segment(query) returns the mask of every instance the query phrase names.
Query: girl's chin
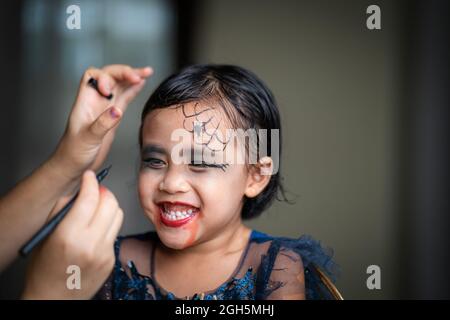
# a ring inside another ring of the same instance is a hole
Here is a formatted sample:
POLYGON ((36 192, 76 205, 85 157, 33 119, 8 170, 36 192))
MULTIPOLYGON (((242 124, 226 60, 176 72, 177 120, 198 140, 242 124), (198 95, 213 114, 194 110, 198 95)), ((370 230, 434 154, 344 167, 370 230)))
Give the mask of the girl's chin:
POLYGON ((168 227, 163 224, 158 224, 154 226, 160 240, 166 247, 177 250, 184 249, 188 247, 192 246, 192 236, 190 231, 182 228, 172 228, 168 227))
POLYGON ((186 245, 182 243, 170 242, 165 241, 161 240, 166 247, 175 250, 181 250, 186 248, 186 245))
POLYGON ((188 247, 193 244, 188 244, 187 237, 188 239, 189 235, 185 235, 185 236, 178 234, 179 235, 172 234, 167 232, 167 230, 158 230, 157 228, 157 231, 159 238, 163 244, 167 247, 172 249, 179 250, 184 249, 188 247))
POLYGON ((198 224, 199 214, 196 214, 190 218, 186 219, 181 219, 178 221, 162 221, 161 212, 152 212, 148 215, 153 225, 160 240, 166 247, 177 250, 184 249, 192 246, 198 238, 199 226, 198 224))

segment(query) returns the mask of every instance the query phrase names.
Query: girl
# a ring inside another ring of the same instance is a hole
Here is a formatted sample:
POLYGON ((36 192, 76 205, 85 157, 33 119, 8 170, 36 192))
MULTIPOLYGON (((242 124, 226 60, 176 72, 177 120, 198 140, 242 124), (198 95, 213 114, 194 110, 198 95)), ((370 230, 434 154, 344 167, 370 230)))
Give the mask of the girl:
POLYGON ((240 67, 227 65, 195 65, 169 77, 153 92, 142 112, 139 140, 141 151, 141 165, 139 175, 138 192, 142 208, 155 227, 154 232, 118 238, 114 245, 116 260, 112 273, 95 297, 101 299, 293 299, 341 298, 328 277, 333 279, 335 267, 330 255, 312 238, 304 236, 297 239, 271 236, 245 226, 242 221, 257 217, 269 206, 279 191, 285 200, 278 169, 281 147, 281 133, 278 140, 270 134, 281 130, 279 111, 272 94, 265 84, 252 73, 240 67), (236 138, 232 133, 237 131, 248 132, 252 130, 266 129, 271 132, 267 134, 266 151, 260 149, 262 136, 257 135, 257 140, 236 138), (249 161, 256 152, 256 162, 249 161))

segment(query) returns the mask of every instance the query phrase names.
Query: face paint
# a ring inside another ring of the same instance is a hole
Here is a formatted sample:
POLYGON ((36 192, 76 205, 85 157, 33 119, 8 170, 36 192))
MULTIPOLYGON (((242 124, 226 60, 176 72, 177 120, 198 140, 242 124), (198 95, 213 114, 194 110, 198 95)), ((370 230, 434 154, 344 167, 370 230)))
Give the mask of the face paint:
MULTIPOLYGON (((220 154, 225 147, 223 141, 216 140, 212 141, 211 136, 222 134, 227 130, 225 114, 222 122, 217 108, 210 108, 199 105, 195 108, 195 101, 172 109, 164 109, 154 113, 146 118, 142 130, 142 148, 141 155, 143 164, 139 177, 139 198, 143 209, 152 221, 160 239, 168 248, 179 249, 193 247, 208 240, 228 226, 232 227, 229 221, 235 221, 235 217, 240 214, 241 203, 245 188, 245 168, 238 165, 232 165, 225 160, 217 161, 217 157, 212 161, 206 159, 200 163, 192 163, 192 157, 188 162, 176 163, 171 160, 172 148, 180 144, 170 138, 175 130, 183 129, 188 131, 188 139, 183 141, 179 149, 179 156, 188 158, 193 153, 204 158, 204 150, 216 150, 220 154), (187 205, 200 209, 199 214, 188 222, 181 223, 190 209, 187 205), (161 203, 172 203, 172 207, 164 208, 164 213, 170 222, 161 220, 161 203), (204 140, 200 144, 194 144, 193 135, 203 135, 204 140), (154 148, 149 146, 159 146, 164 152, 156 152, 154 148), (176 202, 186 203, 185 206, 173 204, 176 202), (168 226, 165 222, 172 223, 178 226, 168 226), (219 147, 214 146, 213 141, 216 145, 220 143, 219 147), (226 170, 226 175, 221 172, 226 170)), ((229 143, 226 150, 232 145, 234 150, 236 144, 229 143)))
POLYGON ((219 127, 223 119, 217 116, 217 111, 211 108, 206 108, 200 111, 197 111, 198 103, 195 103, 193 113, 189 114, 187 112, 184 105, 181 106, 184 117, 183 125, 184 129, 193 134, 195 143, 207 148, 211 151, 224 151, 229 141, 223 141, 220 135, 219 127))
POLYGON ((198 232, 199 226, 197 222, 198 218, 198 217, 192 221, 190 221, 192 222, 183 228, 183 229, 189 232, 189 236, 186 242, 185 243, 184 248, 190 247, 196 241, 196 237, 198 232))
POLYGON ((194 162, 193 165, 204 167, 211 167, 220 168, 223 172, 229 164, 223 163, 224 159, 218 157, 225 149, 229 141, 222 141, 221 134, 219 127, 222 121, 221 117, 217 115, 217 111, 215 109, 207 107, 202 110, 197 110, 198 106, 198 103, 194 103, 193 110, 190 114, 186 110, 185 105, 181 105, 181 109, 184 117, 183 124, 183 128, 187 131, 192 133, 194 139, 194 145, 200 145, 202 148, 200 152, 196 152, 192 149, 190 160, 194 162))

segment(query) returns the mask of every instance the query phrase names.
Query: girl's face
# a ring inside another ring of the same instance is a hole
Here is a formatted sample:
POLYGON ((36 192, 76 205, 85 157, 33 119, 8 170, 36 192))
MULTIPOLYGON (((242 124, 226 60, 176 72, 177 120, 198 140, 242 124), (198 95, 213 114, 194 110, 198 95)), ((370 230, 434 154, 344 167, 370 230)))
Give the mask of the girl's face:
POLYGON ((246 165, 235 161, 223 162, 216 162, 204 157, 199 161, 199 157, 214 149, 218 159, 226 159, 222 155, 230 149, 242 155, 244 148, 237 144, 226 142, 226 129, 230 128, 226 117, 221 109, 207 106, 194 102, 179 106, 154 110, 145 117, 142 132, 141 167, 139 177, 138 191, 142 208, 153 224, 162 242, 168 247, 175 249, 183 249, 213 238, 218 234, 229 228, 234 228, 241 223, 241 212, 244 196, 249 187, 248 174, 246 165), (171 139, 172 134, 177 130, 184 134, 184 138, 171 139), (190 155, 191 161, 186 163, 190 155))

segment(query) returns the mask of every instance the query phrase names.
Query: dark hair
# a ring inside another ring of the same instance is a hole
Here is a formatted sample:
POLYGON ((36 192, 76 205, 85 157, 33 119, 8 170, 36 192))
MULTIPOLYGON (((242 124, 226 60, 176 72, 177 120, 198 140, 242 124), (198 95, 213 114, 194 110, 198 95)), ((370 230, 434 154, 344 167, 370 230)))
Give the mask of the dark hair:
MULTIPOLYGON (((244 130, 251 129, 279 129, 279 161, 281 161, 281 127, 279 111, 274 96, 265 84, 253 73, 241 67, 230 65, 210 65, 196 65, 190 66, 170 76, 160 84, 150 97, 143 109, 139 134, 139 143, 142 149, 142 128, 146 115, 153 110, 193 102, 217 102, 222 107, 233 126, 244 130)), ((265 189, 257 196, 253 198, 245 198, 242 213, 242 219, 249 219, 259 216, 275 199, 287 201, 284 189, 281 183, 280 170, 282 166, 278 165, 279 170, 273 175, 265 189), (278 192, 281 192, 282 199, 278 199, 278 192)), ((267 149, 270 157, 271 144, 270 134, 268 134, 267 149)))

